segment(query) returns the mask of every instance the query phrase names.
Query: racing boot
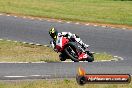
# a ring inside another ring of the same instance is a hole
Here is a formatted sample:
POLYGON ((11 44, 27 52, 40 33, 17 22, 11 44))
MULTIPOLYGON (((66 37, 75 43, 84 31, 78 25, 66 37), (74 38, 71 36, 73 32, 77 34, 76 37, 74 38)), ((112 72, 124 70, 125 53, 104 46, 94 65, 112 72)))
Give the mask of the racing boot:
POLYGON ((66 59, 66 54, 65 56, 62 52, 59 56, 59 58, 61 61, 65 61, 66 59))
POLYGON ((77 38, 76 36, 75 40, 81 45, 84 50, 88 48, 90 46, 86 44, 82 42, 82 41, 79 37, 77 38))
POLYGON ((84 49, 87 49, 89 46, 90 45, 84 44, 83 45, 84 49))
POLYGON ((82 40, 79 41, 79 42, 84 50, 88 48, 90 46, 82 42, 82 40))

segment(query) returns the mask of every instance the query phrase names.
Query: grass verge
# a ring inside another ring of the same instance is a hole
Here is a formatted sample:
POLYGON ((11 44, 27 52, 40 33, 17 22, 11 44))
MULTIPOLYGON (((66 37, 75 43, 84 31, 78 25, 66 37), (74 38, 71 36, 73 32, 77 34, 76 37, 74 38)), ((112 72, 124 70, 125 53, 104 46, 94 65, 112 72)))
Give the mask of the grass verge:
POLYGON ((17 43, 10 41, 10 42, 3 40, 4 41, 0 41, 0 61, 3 62, 31 62, 44 61, 48 62, 49 61, 54 61, 52 62, 58 61, 57 58, 58 58, 58 54, 56 53, 50 48, 42 46, 38 46, 34 45, 24 44, 17 42, 17 43))
POLYGON ((103 23, 118 24, 123 24, 127 25, 132 26, 132 3, 131 1, 109 0, 71 0, 0 0, 0 12, 6 13, 10 13, 17 14, 35 16, 39 17, 54 18, 59 19, 76 21, 89 22, 103 23))
POLYGON ((63 80, 44 80, 30 81, 16 81, 4 82, 0 82, 0 88, 131 88, 132 86, 132 82, 129 84, 86 84, 83 86, 78 85, 76 81, 77 80, 72 79, 68 80, 67 79, 63 80))
MULTIPOLYGON (((25 44, 18 42, 17 43, 10 41, 11 42, 3 40, 1 41, 0 42, 0 61, 3 62, 44 62, 42 61, 49 62, 58 62, 60 61, 58 57, 59 55, 59 53, 54 52, 52 48, 42 46, 38 46, 34 45, 25 44)), ((94 60, 108 60, 113 59, 113 56, 111 55, 109 55, 105 53, 100 53, 102 54, 95 54, 95 58, 97 58, 94 60)))

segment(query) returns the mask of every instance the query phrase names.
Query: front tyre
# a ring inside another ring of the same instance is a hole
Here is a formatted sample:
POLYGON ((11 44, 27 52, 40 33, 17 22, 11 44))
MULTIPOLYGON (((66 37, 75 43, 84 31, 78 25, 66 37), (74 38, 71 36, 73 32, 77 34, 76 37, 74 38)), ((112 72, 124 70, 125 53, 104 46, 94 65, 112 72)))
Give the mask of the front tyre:
POLYGON ((65 47, 65 49, 64 49, 66 53, 71 59, 71 60, 75 62, 79 62, 78 55, 78 45, 77 47, 76 43, 72 42, 69 42, 65 47))

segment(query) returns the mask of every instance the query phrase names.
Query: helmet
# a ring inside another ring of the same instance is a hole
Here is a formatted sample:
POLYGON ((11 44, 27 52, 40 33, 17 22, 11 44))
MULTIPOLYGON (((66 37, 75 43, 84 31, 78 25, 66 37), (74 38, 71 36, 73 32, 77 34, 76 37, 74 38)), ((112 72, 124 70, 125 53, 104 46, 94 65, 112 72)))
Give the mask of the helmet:
POLYGON ((55 40, 57 39, 58 32, 55 28, 51 28, 49 31, 50 36, 55 40))

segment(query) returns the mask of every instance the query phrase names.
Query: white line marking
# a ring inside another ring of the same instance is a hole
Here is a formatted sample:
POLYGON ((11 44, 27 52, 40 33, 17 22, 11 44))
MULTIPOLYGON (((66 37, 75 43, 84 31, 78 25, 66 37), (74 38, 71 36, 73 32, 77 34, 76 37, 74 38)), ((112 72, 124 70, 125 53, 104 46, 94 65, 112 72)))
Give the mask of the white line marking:
POLYGON ((7 15, 5 16, 9 16, 11 15, 7 15))
POLYGON ((38 20, 43 20, 40 18, 38 18, 38 20))
POLYGON ((92 61, 95 62, 100 62, 98 61, 92 61))
MULTIPOLYGON (((103 62, 112 61, 110 60, 102 60, 98 61, 92 61, 95 62, 103 62)), ((70 62, 75 62, 73 61, 63 61, 63 63, 67 62, 72 63, 70 62)), ((79 61, 79 63, 82 62, 89 62, 87 61, 79 61)))
POLYGON ((24 19, 27 17, 23 16, 24 19))
POLYGON ((28 62, 0 62, 1 63, 30 63, 28 62))
POLYGON ((19 41, 14 41, 16 43, 19 41))
POLYGON ((112 27, 110 28, 114 28, 116 27, 112 27))
POLYGON ((42 75, 43 77, 47 77, 45 76, 49 77, 52 75, 42 75))
POLYGON ((67 21, 69 22, 65 22, 69 24, 70 23, 72 22, 67 21))
POLYGON ((50 77, 52 75, 31 75, 27 76, 4 76, 2 77, 9 78, 20 78, 33 77, 50 77))
POLYGON ((124 58, 118 56, 114 56, 115 59, 120 60, 124 60, 124 58))
POLYGON ((73 61, 61 61, 64 62, 75 62, 73 61))
POLYGON ((34 45, 41 46, 41 44, 40 44, 36 44, 34 45))
POLYGON ((63 21, 58 21, 59 23, 63 21))
POLYGON ((79 24, 79 22, 74 23, 77 24, 79 24))
POLYGON ((48 62, 44 62, 43 60, 43 62, 41 61, 42 62, 29 62, 32 63, 46 63, 48 62))
POLYGON ((3 77, 11 78, 15 78, 24 77, 28 77, 26 76, 5 76, 3 77))
MULTIPOLYGON (((30 19, 32 19, 32 20, 36 18, 31 17, 30 19)), ((77 24, 81 24, 78 22, 74 23, 77 24)), ((89 26, 87 25, 91 25, 88 23, 86 24, 85 25, 89 26)), ((7 14, 6 16, 12 16, 8 14, 7 14)), ((43 20, 40 18, 38 18, 38 20, 43 20)), ((67 22, 65 23, 72 23, 69 21, 67 22)), ((92 25, 96 27, 97 26, 99 25, 92 25)), ((23 16, 23 18, 26 18, 26 16, 23 16)), ((61 20, 57 22, 63 22, 61 20)), ((15 18, 19 16, 14 16, 15 18)), ((104 27, 108 27, 106 26, 101 26, 104 27)), ((124 29, 128 29, 126 28, 121 28, 124 29)), ((52 20, 48 20, 46 21, 50 21, 52 20)), ((116 27, 112 27, 110 28, 114 28, 116 27)), ((2 14, 0 14, 0 15, 4 15, 2 14)), ((54 19, 53 18, 53 20, 54 20, 54 19)))
POLYGON ((104 28, 108 26, 102 26, 104 28))
POLYGON ((110 61, 119 61, 117 60, 119 59, 115 58, 110 61))
POLYGON ((95 27, 99 25, 94 25, 95 27))
POLYGON ((0 15, 4 15, 2 14, 0 14, 0 15))
POLYGON ((30 77, 42 77, 40 76, 45 77, 50 77, 52 75, 30 75, 30 77))
POLYGON ((116 58, 118 58, 118 56, 113 56, 116 58))
POLYGON ((101 62, 112 61, 110 60, 101 60, 101 62))
POLYGON ((9 42, 12 40, 7 40, 9 42))
POLYGON ((87 25, 85 26, 91 25, 89 23, 84 25, 87 25))
POLYGON ((30 45, 34 45, 34 43, 29 43, 30 45))
POLYGON ((29 76, 33 76, 38 77, 42 75, 31 75, 29 76))
POLYGON ((34 18, 29 18, 32 20, 34 20, 34 18))
POLYGON ((46 47, 49 45, 44 45, 46 47))
POLYGON ((13 16, 16 18, 18 16, 13 16))
POLYGON ((121 60, 123 60, 125 59, 121 57, 117 57, 121 60))
POLYGON ((3 39, 0 39, 1 42, 3 39))
POLYGON ((125 60, 122 58, 120 58, 120 60, 125 60))
POLYGON ((23 44, 29 44, 27 42, 23 42, 23 44))
POLYGON ((94 52, 90 52, 95 54, 97 53, 94 52))
MULTIPOLYGON (((73 61, 62 61, 63 63, 67 62, 72 63, 70 62, 75 62, 73 61)), ((78 61, 81 62, 89 62, 87 61, 78 61)))
POLYGON ((25 64, 30 63, 48 63, 46 62, 0 62, 1 63, 7 64, 5 63, 9 64, 7 63, 17 63, 23 64, 27 63, 25 64))
POLYGON ((121 29, 125 29, 127 28, 123 28, 121 29))

